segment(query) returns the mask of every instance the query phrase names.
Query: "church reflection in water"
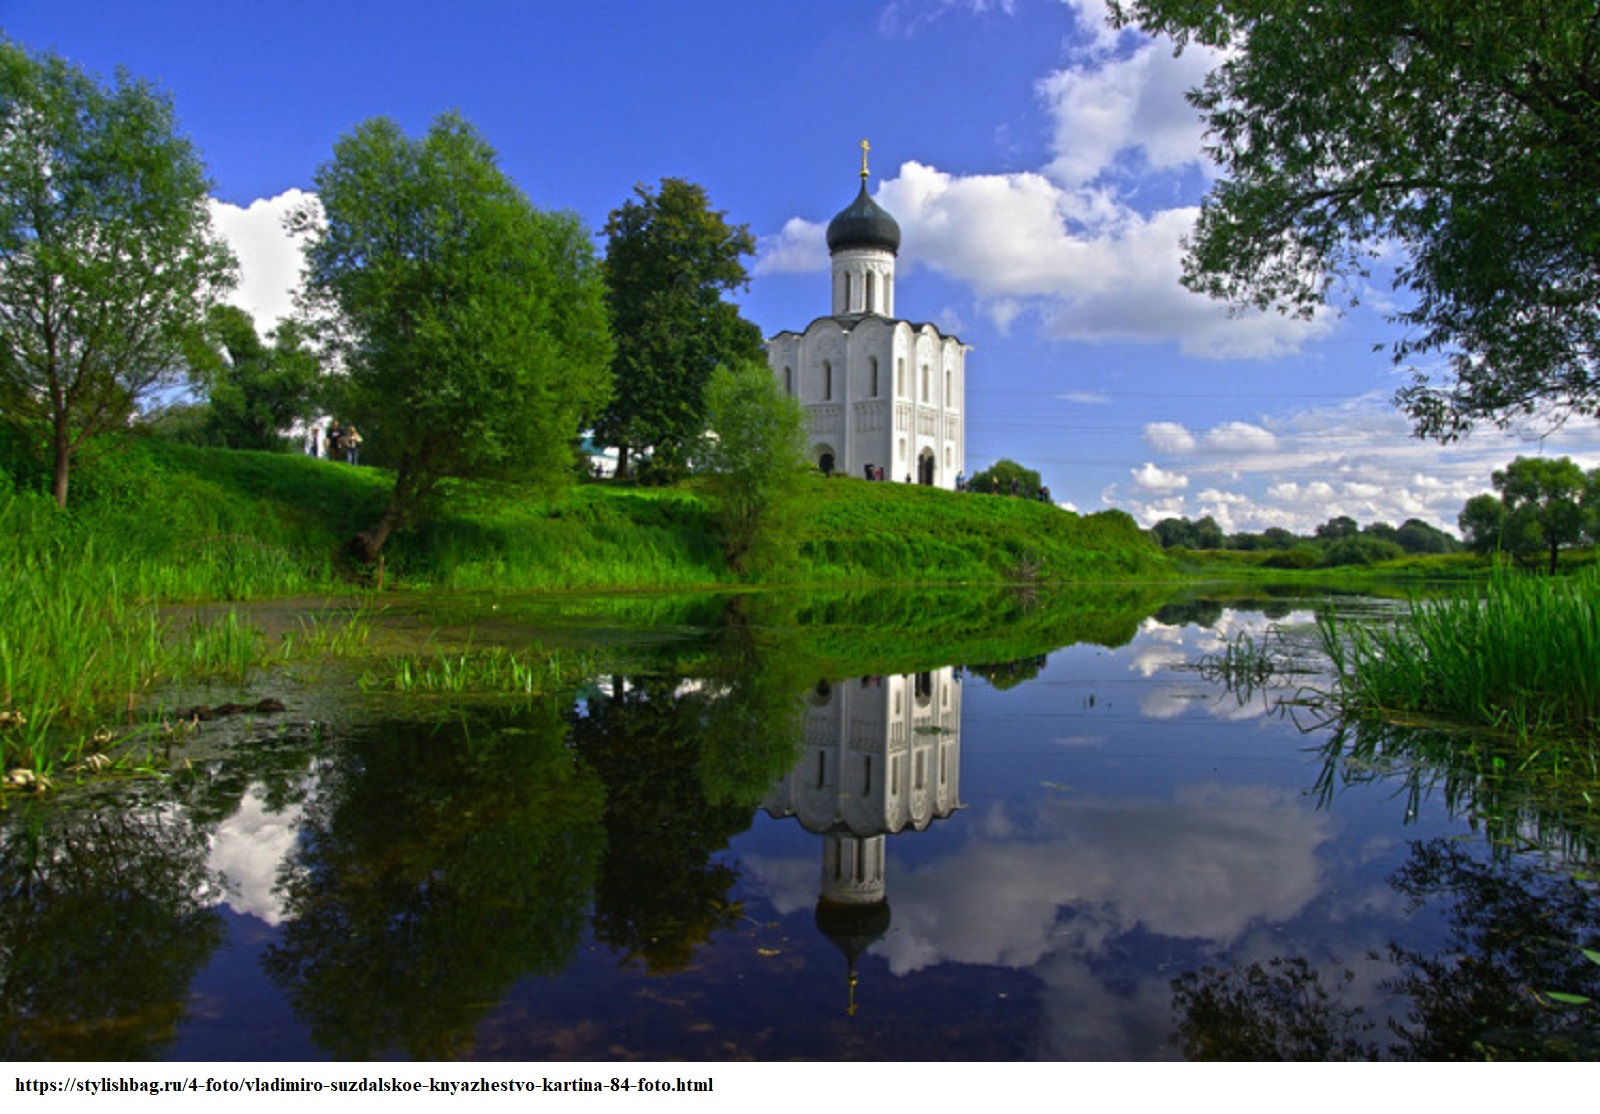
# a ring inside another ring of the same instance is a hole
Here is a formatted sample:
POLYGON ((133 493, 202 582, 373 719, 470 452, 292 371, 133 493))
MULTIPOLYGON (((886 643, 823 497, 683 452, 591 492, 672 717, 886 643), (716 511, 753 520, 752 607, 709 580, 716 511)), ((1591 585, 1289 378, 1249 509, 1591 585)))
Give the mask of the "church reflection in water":
POLYGON ((805 830, 822 836, 822 869, 815 918, 818 929, 839 947, 848 964, 851 1014, 855 1011, 856 963, 860 955, 887 932, 891 921, 885 862, 886 840, 893 835, 922 831, 959 809, 961 674, 957 666, 932 671, 819 683, 809 697, 801 761, 769 793, 761 805, 772 818, 795 818, 805 830))

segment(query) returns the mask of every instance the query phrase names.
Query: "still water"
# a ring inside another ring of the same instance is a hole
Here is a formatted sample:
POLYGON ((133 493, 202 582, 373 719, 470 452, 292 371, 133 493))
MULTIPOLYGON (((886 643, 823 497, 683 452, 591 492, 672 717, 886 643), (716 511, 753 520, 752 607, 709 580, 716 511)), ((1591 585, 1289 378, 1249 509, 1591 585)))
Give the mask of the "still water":
POLYGON ((512 704, 329 695, 334 679, 276 678, 287 712, 217 721, 178 746, 170 774, 9 807, 0 817, 0 1056, 10 1059, 1037 1059, 1227 1057, 1421 1057, 1594 1054, 1595 1012, 1547 997, 1600 990, 1581 948, 1600 948, 1600 908, 1590 873, 1597 821, 1439 764, 1394 735, 1375 741, 1337 730, 1304 696, 1317 684, 1312 605, 1170 607, 1106 634, 1000 661, 952 660, 895 673, 847 653, 805 654, 805 628, 679 630, 675 652, 596 672, 579 688, 512 704), (1243 634, 1274 640, 1281 669, 1256 689, 1223 683, 1212 657, 1243 634))

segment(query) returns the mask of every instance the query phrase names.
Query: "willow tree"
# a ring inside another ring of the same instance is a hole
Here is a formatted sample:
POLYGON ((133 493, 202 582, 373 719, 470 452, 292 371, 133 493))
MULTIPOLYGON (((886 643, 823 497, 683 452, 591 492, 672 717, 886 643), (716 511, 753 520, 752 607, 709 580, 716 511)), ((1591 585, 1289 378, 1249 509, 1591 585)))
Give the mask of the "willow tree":
POLYGON ((307 294, 344 376, 339 388, 339 418, 357 423, 374 460, 390 462, 396 472, 392 495, 380 519, 351 540, 352 555, 371 564, 394 531, 415 520, 449 477, 522 478, 560 484, 572 475, 577 432, 608 398, 611 343, 601 274, 590 237, 575 216, 537 210, 497 166, 495 152, 461 116, 445 114, 421 138, 410 138, 388 118, 369 120, 341 139, 314 179, 320 205, 299 211, 296 226, 309 234, 307 294))
POLYGON ((0 419, 19 428, 50 465, 54 500, 66 506, 73 460, 104 435, 124 429, 143 401, 182 380, 188 351, 209 310, 233 280, 234 260, 209 227, 207 174, 194 147, 177 133, 171 101, 145 83, 121 74, 109 88, 54 54, 34 55, 0 37, 0 419))
POLYGON ((1480 422, 1600 414, 1600 180, 1600 23, 1593 0, 1139 0, 1111 0, 1115 18, 1170 37, 1180 50, 1195 43, 1218 49, 1219 62, 1189 99, 1202 112, 1219 173, 1192 237, 1185 281, 1193 288, 1228 299, 1307 314, 1338 295, 1342 281, 1365 274, 1376 259, 1395 260, 1402 305, 1395 318, 1407 331, 1393 354, 1402 363, 1422 354, 1440 357, 1440 373, 1418 372, 1398 397, 1419 433, 1449 440, 1480 422))

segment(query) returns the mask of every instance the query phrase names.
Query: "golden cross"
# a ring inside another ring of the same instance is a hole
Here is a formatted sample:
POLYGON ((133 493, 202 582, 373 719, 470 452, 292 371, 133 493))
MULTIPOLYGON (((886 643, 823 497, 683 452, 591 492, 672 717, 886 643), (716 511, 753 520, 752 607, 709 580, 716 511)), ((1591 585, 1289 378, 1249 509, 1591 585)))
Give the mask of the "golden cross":
POLYGON ((868 162, 868 153, 870 150, 870 143, 864 138, 860 144, 862 151, 861 177, 865 180, 869 177, 868 162))

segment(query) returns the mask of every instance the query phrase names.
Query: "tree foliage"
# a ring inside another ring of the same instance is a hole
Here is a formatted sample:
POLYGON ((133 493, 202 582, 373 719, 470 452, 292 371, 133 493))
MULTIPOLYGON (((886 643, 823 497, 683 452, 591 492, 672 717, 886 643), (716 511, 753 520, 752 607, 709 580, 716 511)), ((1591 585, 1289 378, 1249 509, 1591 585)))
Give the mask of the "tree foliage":
POLYGON ((1482 494, 1469 499, 1457 519, 1469 548, 1482 555, 1505 552, 1524 565, 1544 564, 1555 573, 1560 550, 1583 542, 1600 543, 1600 468, 1586 474, 1569 458, 1518 458, 1491 477, 1498 495, 1482 494))
POLYGON ((375 458, 389 459, 397 470, 393 495, 381 520, 353 540, 354 553, 374 561, 392 530, 411 520, 446 477, 512 475, 556 481, 571 476, 575 435, 607 399, 611 346, 600 271, 590 239, 574 215, 540 212, 503 174, 489 145, 459 115, 445 114, 419 139, 408 138, 390 119, 368 120, 336 144, 333 157, 315 176, 322 214, 302 210, 297 225, 312 235, 306 247, 309 299, 325 314, 326 336, 343 370, 339 410, 361 427, 375 458))
POLYGON ((614 394, 595 427, 598 440, 619 447, 619 475, 627 473, 629 452, 649 448, 655 468, 668 476, 681 469, 706 426, 705 390, 714 367, 762 359, 761 333, 722 295, 748 286, 744 258, 754 252, 756 242, 746 226, 728 224, 725 212, 713 211, 703 187, 670 177, 655 191, 638 185, 634 198, 610 213, 604 232, 608 240, 603 270, 617 344, 613 361, 614 394))
POLYGON ((1037 498, 1041 483, 1041 478, 1038 472, 1009 459, 1001 459, 990 467, 974 474, 968 482, 968 490, 982 494, 1016 495, 1029 499, 1037 498))
POLYGON ((195 148, 177 133, 171 101, 148 85, 123 74, 108 88, 54 54, 34 55, 0 37, 0 414, 35 443, 52 470, 52 495, 65 507, 73 459, 98 438, 125 426, 143 400, 180 379, 188 346, 210 306, 233 280, 233 256, 212 234, 207 210, 208 178, 195 148))
POLYGON ((1180 49, 1195 43, 1222 49, 1224 59, 1190 97, 1205 117, 1221 177, 1207 199, 1190 246, 1185 282, 1214 296, 1307 314, 1324 304, 1338 279, 1364 275, 1375 254, 1397 244, 1404 255, 1395 282, 1413 297, 1395 318, 1409 329, 1394 357, 1438 353, 1450 370, 1438 379, 1419 371, 1397 398, 1421 434, 1449 440, 1485 420, 1504 424, 1521 416, 1600 413, 1600 210, 1593 202, 1600 176, 1600 97, 1600 23, 1589 0, 1340 0, 1316 5, 1273 0, 1120 0, 1112 4, 1117 20, 1170 36, 1180 49))
POLYGON ((779 548, 808 464, 807 420, 801 405, 782 390, 765 363, 745 362, 732 367, 718 367, 711 375, 705 393, 711 436, 706 438, 701 454, 710 489, 716 504, 725 553, 731 567, 742 571, 768 552, 779 548))
POLYGON ((242 449, 274 449, 282 447, 283 432, 297 420, 311 417, 321 380, 321 362, 307 344, 303 326, 287 320, 273 331, 270 345, 262 340, 249 313, 237 307, 226 305, 214 307, 208 318, 202 350, 191 362, 208 396, 202 429, 207 443, 242 449))

